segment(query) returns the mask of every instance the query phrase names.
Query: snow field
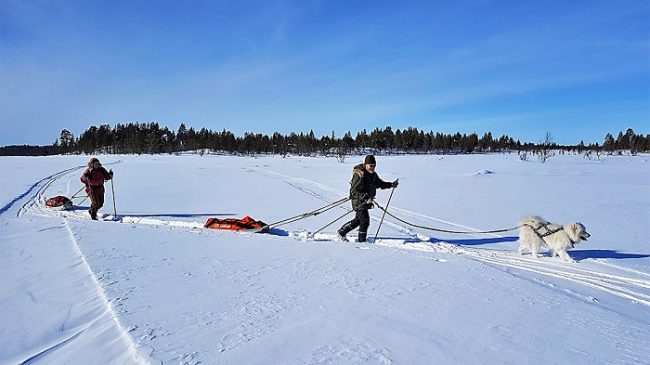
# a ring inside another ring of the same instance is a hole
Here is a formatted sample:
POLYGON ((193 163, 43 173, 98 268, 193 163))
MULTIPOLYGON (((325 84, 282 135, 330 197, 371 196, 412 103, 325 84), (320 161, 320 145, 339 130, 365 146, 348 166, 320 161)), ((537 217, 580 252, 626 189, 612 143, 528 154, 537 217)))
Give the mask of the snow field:
MULTIPOLYGON (((334 159, 304 158, 200 156, 104 156, 101 160, 116 171, 115 187, 118 215, 114 218, 109 184, 101 223, 88 220, 86 202, 74 211, 56 212, 43 207, 44 198, 60 194, 69 196, 79 189, 78 179, 86 157, 68 157, 26 160, 2 159, 3 168, 15 174, 0 198, 7 203, 0 213, 3 241, 2 266, 13 280, 3 283, 2 337, 0 362, 75 363, 69 359, 102 359, 102 363, 158 362, 169 363, 505 363, 649 363, 646 345, 649 339, 650 285, 648 226, 650 191, 646 157, 586 161, 575 156, 557 156, 544 165, 519 161, 516 155, 477 156, 378 156, 378 173, 386 180, 401 179, 389 208, 392 213, 418 224, 453 230, 478 230, 511 227, 527 214, 537 214, 555 222, 582 220, 593 237, 569 253, 581 262, 571 266, 558 258, 518 256, 515 231, 504 234, 449 235, 408 227, 387 217, 377 242, 365 245, 331 242, 332 233, 346 220, 341 220, 311 240, 308 234, 345 212, 349 205, 274 230, 274 235, 214 231, 200 228, 207 217, 251 217, 271 222, 325 205, 346 195, 354 158, 340 165, 334 159), (33 302, 30 293, 40 293, 33 302)), ((372 210, 370 237, 374 236, 382 211, 372 210)), ((389 191, 379 192, 378 201, 384 205, 389 191)))

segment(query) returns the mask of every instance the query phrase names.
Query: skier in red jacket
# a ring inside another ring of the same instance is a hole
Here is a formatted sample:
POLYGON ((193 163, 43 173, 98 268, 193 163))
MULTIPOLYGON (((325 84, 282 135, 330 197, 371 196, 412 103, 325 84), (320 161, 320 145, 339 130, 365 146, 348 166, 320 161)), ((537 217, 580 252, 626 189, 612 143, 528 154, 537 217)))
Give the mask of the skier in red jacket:
POLYGON ((81 182, 87 186, 85 190, 91 200, 91 206, 89 210, 90 215, 93 220, 97 220, 97 213, 104 203, 104 181, 112 179, 113 175, 113 170, 108 171, 103 167, 97 158, 94 157, 89 160, 88 166, 81 177, 81 182))

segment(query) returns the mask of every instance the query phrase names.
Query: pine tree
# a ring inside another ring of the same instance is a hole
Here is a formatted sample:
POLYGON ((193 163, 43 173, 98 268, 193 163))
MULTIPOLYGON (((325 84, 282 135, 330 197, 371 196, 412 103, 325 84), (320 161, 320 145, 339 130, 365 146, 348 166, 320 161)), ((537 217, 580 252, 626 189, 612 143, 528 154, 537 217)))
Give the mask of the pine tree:
POLYGON ((604 140, 603 145, 603 150, 606 152, 611 154, 615 149, 615 144, 616 144, 613 136, 609 133, 607 133, 604 140))
POLYGON ((71 151, 73 147, 74 139, 74 137, 70 131, 64 128, 61 132, 59 140, 60 140, 60 146, 63 152, 63 153, 67 153, 71 151))
POLYGON ((181 151, 185 150, 187 137, 187 129, 184 123, 181 122, 178 129, 176 136, 176 137, 178 144, 179 150, 181 151))

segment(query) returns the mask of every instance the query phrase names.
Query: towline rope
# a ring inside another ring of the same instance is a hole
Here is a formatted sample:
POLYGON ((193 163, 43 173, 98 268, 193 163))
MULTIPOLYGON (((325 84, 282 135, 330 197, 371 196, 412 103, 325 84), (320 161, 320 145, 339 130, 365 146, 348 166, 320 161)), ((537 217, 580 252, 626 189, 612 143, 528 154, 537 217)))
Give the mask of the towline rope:
POLYGON ((330 226, 344 217, 349 214, 353 212, 353 210, 349 210, 337 218, 326 225, 315 231, 316 232, 311 233, 311 236, 313 236, 326 228, 330 226))
MULTIPOLYGON (((351 198, 346 197, 311 211, 280 220, 276 222, 266 225, 261 228, 252 230, 254 232, 261 232, 310 217, 315 216, 330 210, 338 206, 351 200, 351 198)), ((400 218, 389 212, 374 200, 374 204, 387 215, 395 219, 400 222, 412 227, 433 231, 456 234, 478 234, 499 233, 511 231, 521 228, 521 225, 510 228, 482 231, 459 231, 447 230, 415 224, 400 218)), ((350 210, 315 232, 313 234, 317 233, 328 227, 348 214, 352 212, 352 210, 350 210)))
POLYGON ((496 233, 512 231, 518 229, 523 226, 518 226, 510 228, 485 231, 456 231, 440 229, 415 224, 404 220, 396 216, 389 212, 381 206, 375 201, 375 205, 382 210, 386 214, 399 221, 410 226, 422 229, 440 232, 458 234, 469 234, 492 233, 496 233))
POLYGON ((309 217, 318 215, 336 207, 350 200, 347 196, 346 198, 342 198, 334 202, 321 207, 314 210, 291 217, 266 225, 260 229, 256 229, 257 232, 274 228, 303 219, 309 217))
POLYGON ((70 198, 71 200, 75 198, 81 198, 76 196, 79 194, 83 189, 84 191, 85 186, 83 186, 70 198))

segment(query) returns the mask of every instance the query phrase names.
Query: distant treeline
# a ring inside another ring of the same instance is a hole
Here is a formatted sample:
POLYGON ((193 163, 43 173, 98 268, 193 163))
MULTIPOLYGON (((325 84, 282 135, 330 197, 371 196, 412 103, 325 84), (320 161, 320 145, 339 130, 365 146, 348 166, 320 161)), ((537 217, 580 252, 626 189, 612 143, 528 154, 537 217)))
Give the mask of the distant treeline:
POLYGON ((648 152, 650 148, 650 135, 636 135, 632 129, 619 133, 617 139, 607 133, 602 145, 595 143, 586 145, 582 142, 574 146, 555 145, 549 132, 541 143, 522 143, 505 134, 495 139, 489 131, 480 137, 476 134, 449 134, 426 132, 413 127, 394 131, 389 125, 383 129, 376 128, 369 133, 365 129, 354 136, 349 132, 339 138, 333 133, 329 136, 315 137, 314 132, 284 135, 277 132, 270 136, 257 133, 246 133, 242 136, 235 136, 232 132, 225 130, 218 132, 203 128, 198 131, 181 123, 177 131, 170 130, 166 127, 160 127, 158 123, 129 123, 125 124, 92 126, 77 137, 65 128, 51 146, 14 146, 0 147, 0 155, 38 155, 95 153, 112 154, 140 154, 177 153, 187 151, 211 151, 234 154, 323 155, 343 156, 371 150, 380 153, 422 153, 451 154, 524 151, 534 153, 551 149, 569 152, 586 153, 590 151, 598 153, 628 153, 648 152))
POLYGON ((0 147, 0 156, 41 156, 61 154, 62 152, 61 148, 57 146, 47 146, 25 145, 12 145, 8 146, 0 147))

